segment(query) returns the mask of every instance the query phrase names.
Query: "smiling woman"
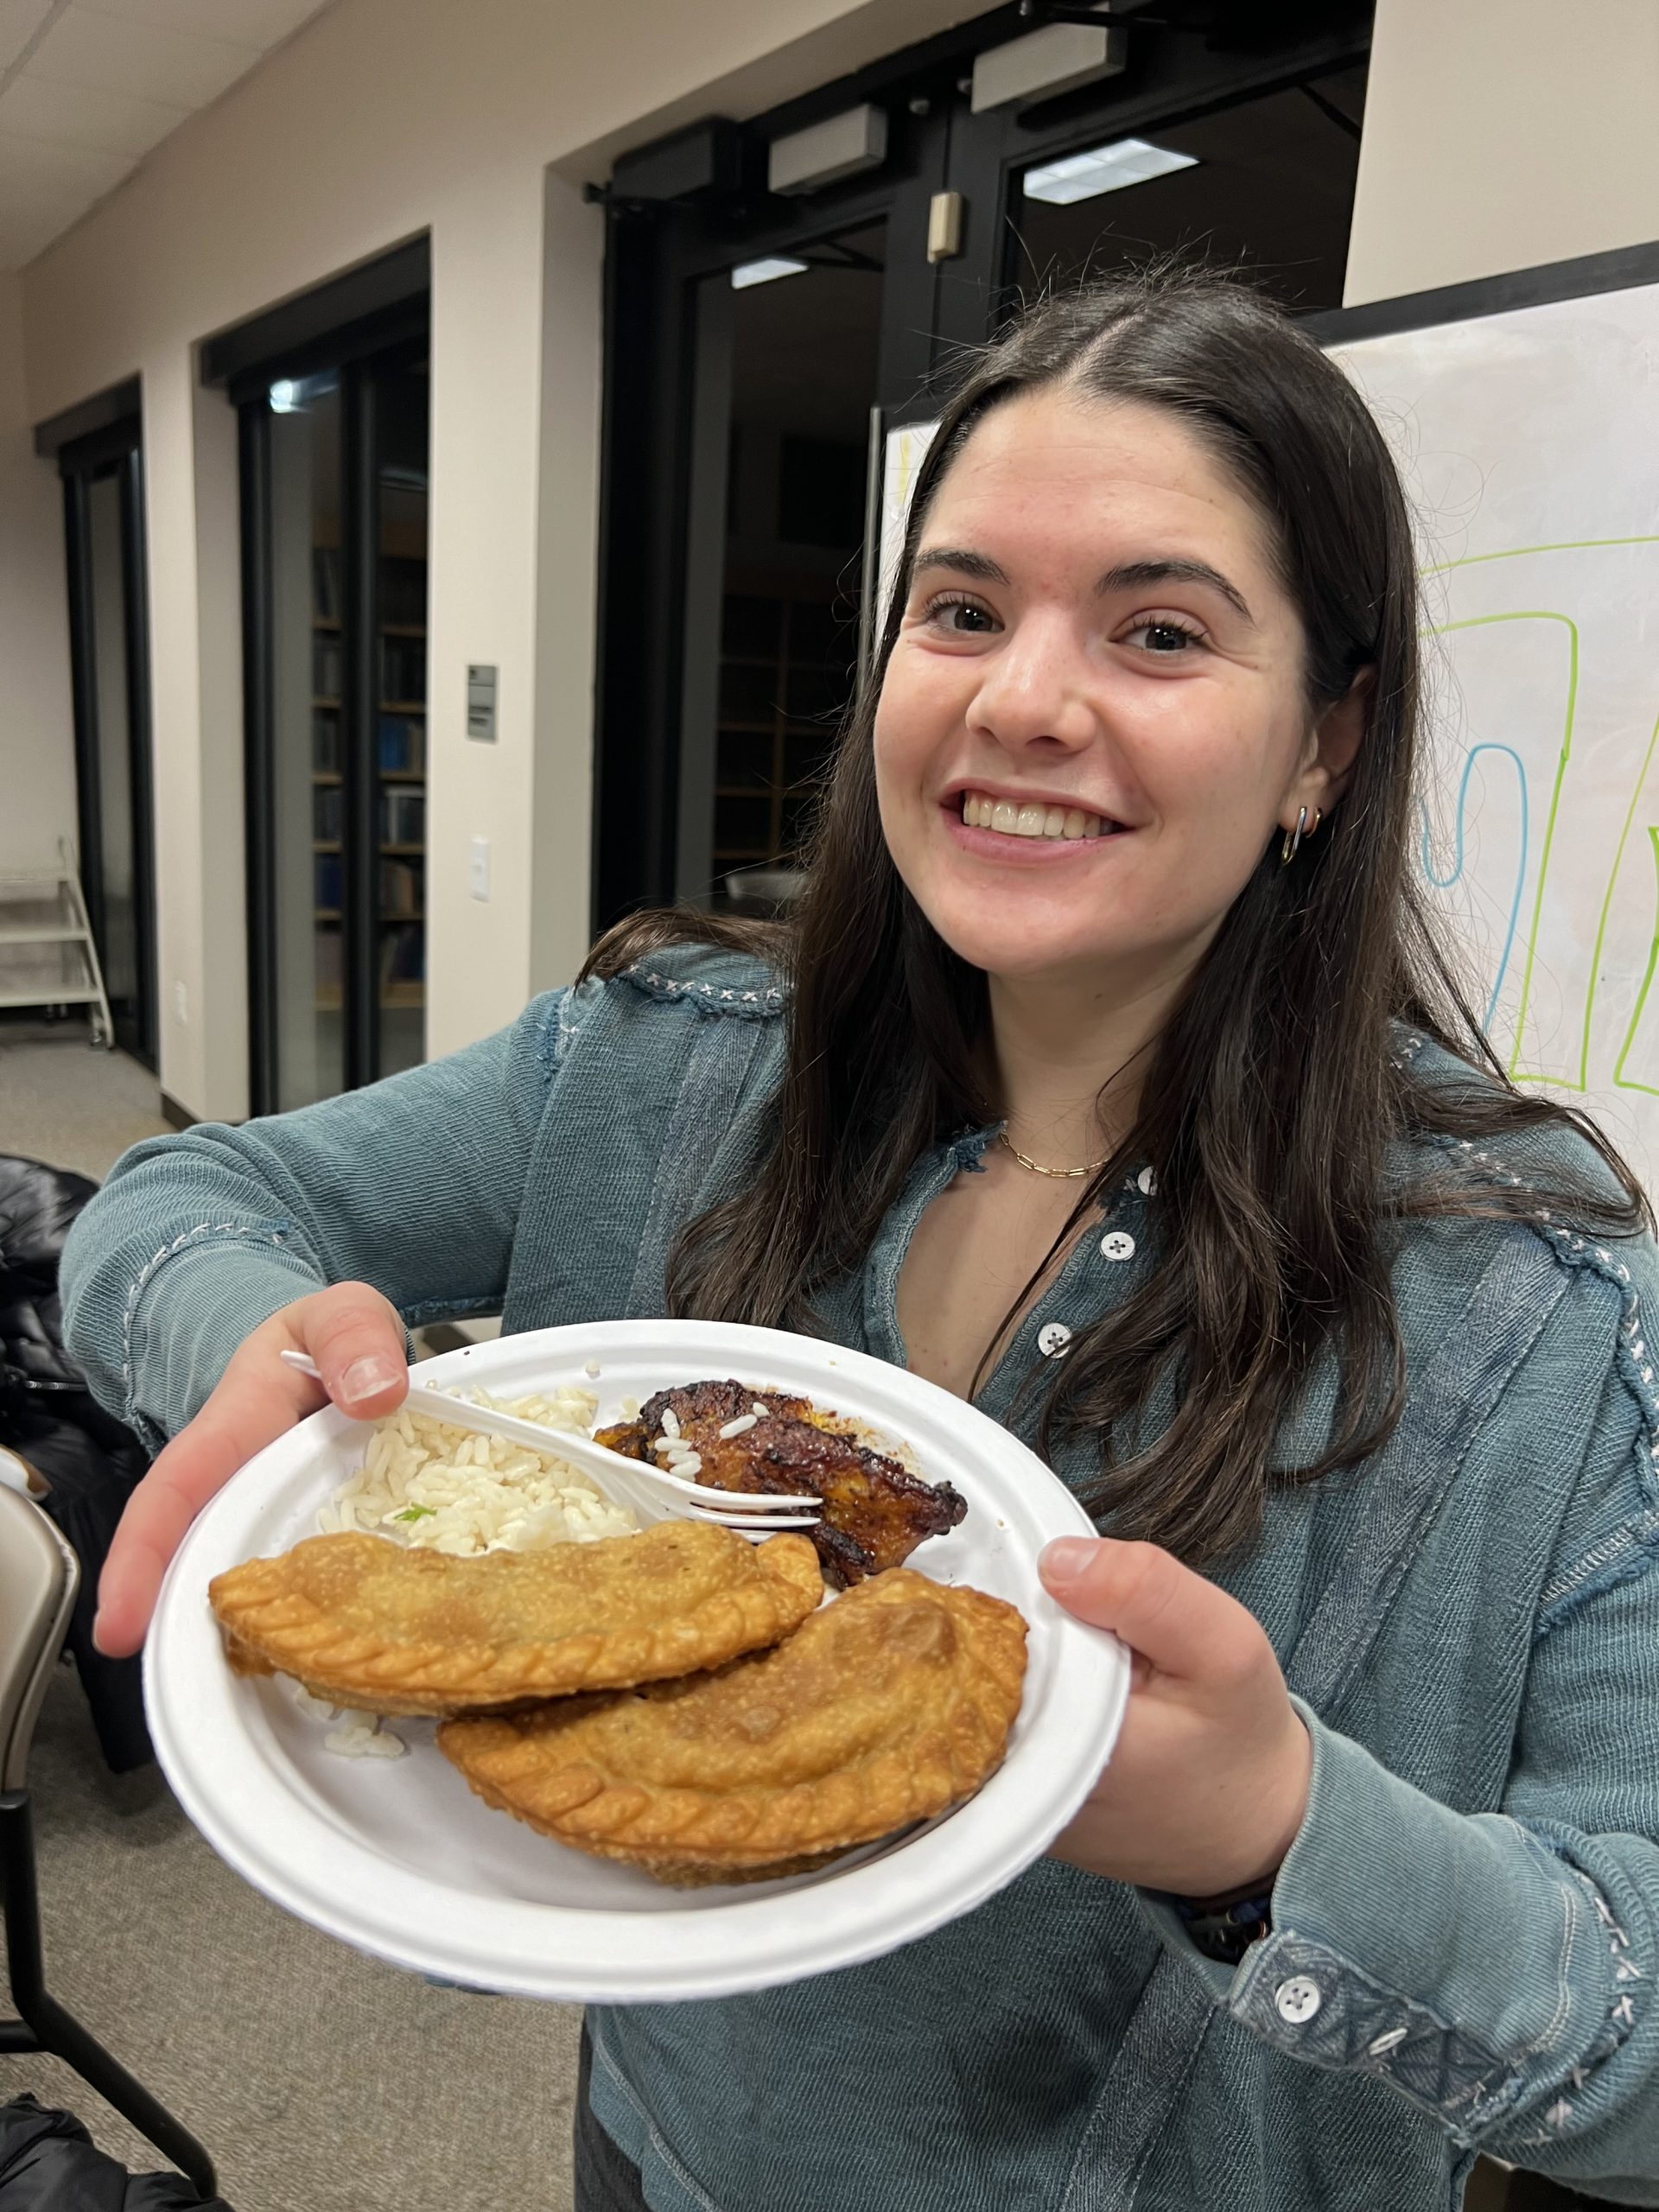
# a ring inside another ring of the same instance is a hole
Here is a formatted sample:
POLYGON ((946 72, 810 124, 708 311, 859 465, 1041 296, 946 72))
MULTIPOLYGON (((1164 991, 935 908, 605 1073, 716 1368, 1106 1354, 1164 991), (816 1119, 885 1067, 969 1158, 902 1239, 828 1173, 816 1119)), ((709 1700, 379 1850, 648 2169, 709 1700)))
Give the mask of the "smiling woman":
POLYGON ((796 931, 770 934, 689 913, 633 917, 594 950, 588 972, 613 973, 652 944, 696 936, 758 948, 792 972, 791 1046, 779 1143, 743 1194, 686 1226, 669 1277, 677 1310, 810 1328, 817 1291, 858 1260, 926 1147, 962 1129, 1002 1123, 1004 1142, 923 1214, 897 1284, 907 1357, 918 1371, 972 1395, 1127 1172, 1152 1163, 1168 1234, 1130 1297, 1068 1332, 1065 1354, 1030 1370, 1045 1451, 1077 1439, 1097 1459, 1090 1506, 1197 1564, 1249 1541, 1273 1489, 1363 1461, 1401 1419, 1400 1337, 1377 1193, 1402 1141, 1576 1127, 1612 1172, 1610 1185, 1554 1157, 1514 1186, 1418 1193, 1426 1211, 1526 1214, 1541 1204, 1629 1230, 1643 1203, 1598 1131, 1552 1102, 1520 1096, 1499 1073, 1433 934, 1405 863, 1419 740, 1416 572, 1408 512, 1382 435, 1351 385, 1289 318, 1243 285, 1173 264, 1049 300, 984 353, 950 404, 920 474, 876 668, 839 748, 796 931), (1335 1419, 1297 1455, 1281 1434, 1319 1360, 1340 1376, 1335 1419), (1399 1046, 1402 1024, 1440 1041, 1484 1080, 1427 1084, 1399 1046), (1039 1187, 1020 1157, 1065 1171, 1039 1187))

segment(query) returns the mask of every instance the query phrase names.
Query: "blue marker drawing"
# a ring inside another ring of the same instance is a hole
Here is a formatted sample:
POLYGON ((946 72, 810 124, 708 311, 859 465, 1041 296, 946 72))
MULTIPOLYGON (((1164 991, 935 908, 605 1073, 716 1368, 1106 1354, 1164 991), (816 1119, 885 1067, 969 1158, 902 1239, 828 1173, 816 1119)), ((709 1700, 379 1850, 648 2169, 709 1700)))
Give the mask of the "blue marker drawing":
POLYGON ((1497 1004, 1516 932, 1526 873, 1529 832, 1528 781, 1524 764, 1512 747, 1493 741, 1484 741, 1472 747, 1467 755, 1458 796, 1455 821, 1455 860, 1451 872, 1442 877, 1435 873, 1432 855, 1432 836, 1426 803, 1418 801, 1421 823, 1421 865, 1426 880, 1437 889, 1446 890, 1461 880, 1465 867, 1465 823, 1469 782, 1476 763, 1482 753, 1503 754, 1516 768, 1521 809, 1519 851, 1515 883, 1503 949, 1482 1022, 1483 1031, 1489 1028, 1497 1004))

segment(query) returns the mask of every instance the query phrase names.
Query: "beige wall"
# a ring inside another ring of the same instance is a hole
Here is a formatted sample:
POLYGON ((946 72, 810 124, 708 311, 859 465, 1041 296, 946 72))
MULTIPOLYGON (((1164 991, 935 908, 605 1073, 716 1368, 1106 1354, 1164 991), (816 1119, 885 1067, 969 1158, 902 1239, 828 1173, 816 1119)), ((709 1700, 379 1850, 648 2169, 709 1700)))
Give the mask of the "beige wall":
POLYGON ((1552 0, 1378 0, 1344 300, 1350 305, 1659 238, 1659 10, 1650 0, 1586 0, 1576 8, 1552 0))
POLYGON ((428 1050, 437 1054, 511 1019, 533 989, 572 973, 587 946, 603 223, 576 188, 615 149, 712 110, 743 116, 981 10, 969 0, 338 0, 288 46, 160 148, 133 177, 24 273, 29 413, 35 420, 135 372, 143 377, 149 479, 163 1087, 195 1113, 234 1116, 246 1109, 239 811, 240 730, 230 687, 222 403, 197 389, 193 350, 203 337, 425 230, 433 255, 428 1050), (497 745, 470 745, 464 734, 464 667, 493 661, 500 670, 497 745), (468 898, 467 855, 474 835, 492 841, 492 899, 468 898))
POLYGON ((56 864, 57 839, 75 837, 75 788, 60 491, 54 467, 34 455, 23 376, 21 286, 16 276, 0 274, 0 874, 56 864))

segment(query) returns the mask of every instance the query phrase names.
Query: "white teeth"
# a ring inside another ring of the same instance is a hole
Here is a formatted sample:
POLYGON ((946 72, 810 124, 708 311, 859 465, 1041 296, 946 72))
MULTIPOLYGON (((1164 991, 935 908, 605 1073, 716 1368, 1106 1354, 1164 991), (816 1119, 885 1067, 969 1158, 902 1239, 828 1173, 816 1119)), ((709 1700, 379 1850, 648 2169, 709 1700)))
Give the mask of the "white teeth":
POLYGON ((1030 803, 1020 805, 970 791, 963 795, 961 817, 967 827, 993 829, 1005 835, 1050 839, 1095 839, 1106 833, 1104 817, 1081 810, 1030 803))

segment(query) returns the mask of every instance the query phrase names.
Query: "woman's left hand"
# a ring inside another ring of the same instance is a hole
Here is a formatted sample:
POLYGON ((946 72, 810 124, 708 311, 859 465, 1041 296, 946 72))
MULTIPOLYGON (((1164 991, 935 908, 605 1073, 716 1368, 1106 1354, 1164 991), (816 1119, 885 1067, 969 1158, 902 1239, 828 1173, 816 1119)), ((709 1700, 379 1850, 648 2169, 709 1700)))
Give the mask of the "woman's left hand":
POLYGON ((1053 1855, 1111 1878, 1195 1898, 1217 1898, 1270 1880, 1300 1828, 1306 1806, 1313 1750, 1266 1633, 1252 1615, 1231 1597, 1154 1545, 1067 1537, 1047 1545, 1039 1564, 1048 1592, 1078 1619, 1115 1631, 1133 1653, 1133 1687, 1118 1745, 1087 1802, 1052 1847, 1053 1855))

